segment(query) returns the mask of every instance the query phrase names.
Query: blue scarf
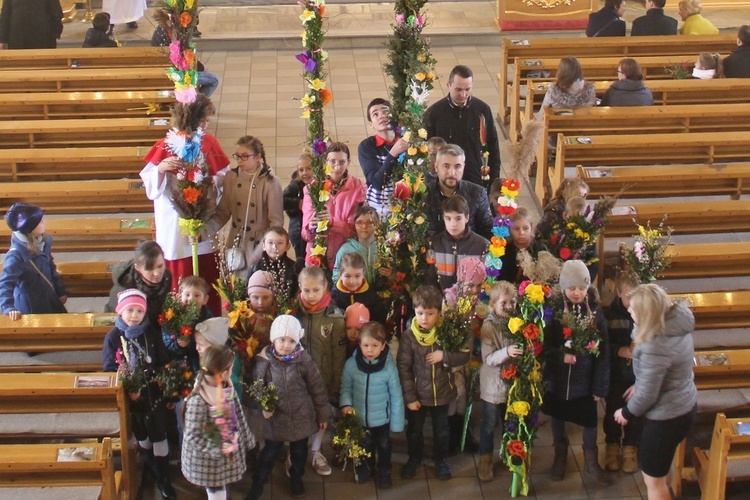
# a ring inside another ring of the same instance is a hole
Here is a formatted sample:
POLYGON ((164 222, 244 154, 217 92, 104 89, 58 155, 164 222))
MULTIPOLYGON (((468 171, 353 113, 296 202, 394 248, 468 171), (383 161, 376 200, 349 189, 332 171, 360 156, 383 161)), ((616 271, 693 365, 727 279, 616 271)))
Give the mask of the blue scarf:
POLYGON ((115 320, 115 326, 120 330, 124 332, 126 339, 133 340, 141 336, 145 331, 148 326, 148 321, 143 321, 140 325, 129 326, 125 323, 121 316, 117 316, 115 320))
POLYGON ((297 358, 304 349, 300 343, 297 344, 293 352, 287 355, 278 355, 273 344, 269 345, 269 351, 272 356, 281 362, 289 362, 297 358))

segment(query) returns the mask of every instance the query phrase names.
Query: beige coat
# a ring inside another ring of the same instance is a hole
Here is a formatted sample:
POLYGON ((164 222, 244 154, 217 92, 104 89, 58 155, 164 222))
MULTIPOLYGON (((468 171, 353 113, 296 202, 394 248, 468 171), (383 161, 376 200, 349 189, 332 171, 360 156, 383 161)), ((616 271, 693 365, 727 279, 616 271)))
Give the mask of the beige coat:
POLYGON ((226 243, 227 248, 234 246, 236 236, 240 245, 243 237, 242 228, 247 216, 246 231, 244 235, 244 247, 247 266, 244 271, 245 274, 251 265, 259 260, 262 252, 259 244, 266 230, 272 226, 283 226, 283 196, 280 180, 273 173, 269 167, 264 166, 258 173, 253 183, 253 176, 236 168, 227 172, 224 182, 224 192, 208 228, 210 233, 214 234, 230 221, 226 243))

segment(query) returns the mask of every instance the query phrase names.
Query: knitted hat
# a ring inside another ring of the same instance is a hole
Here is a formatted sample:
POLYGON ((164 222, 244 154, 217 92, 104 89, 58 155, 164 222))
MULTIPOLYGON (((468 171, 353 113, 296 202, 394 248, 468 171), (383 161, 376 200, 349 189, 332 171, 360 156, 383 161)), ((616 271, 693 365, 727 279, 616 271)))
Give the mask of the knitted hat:
POLYGON ((347 328, 351 327, 358 328, 370 321, 370 313, 366 306, 360 303, 354 303, 346 308, 345 315, 345 323, 347 328))
POLYGON ((570 260, 564 262, 559 279, 560 289, 564 291, 569 288, 580 286, 589 287, 591 283, 590 273, 582 260, 570 260))
POLYGON ((202 334, 208 341, 211 345, 218 346, 224 346, 226 343, 229 335, 228 331, 229 323, 229 319, 222 317, 213 317, 199 323, 195 326, 195 331, 202 334))
POLYGON ((118 302, 115 311, 118 315, 126 308, 132 306, 139 306, 145 311, 147 311, 147 298, 145 294, 137 289, 132 288, 121 291, 117 294, 118 302))
POLYGON ((279 315, 273 322, 270 329, 270 340, 272 343, 275 339, 283 337, 292 337, 297 343, 304 335, 304 331, 298 319, 290 315, 279 315))
POLYGON ((254 292, 256 293, 265 291, 273 295, 273 284, 274 282, 272 274, 266 271, 256 271, 249 279, 247 287, 248 295, 254 292))
POLYGON ((476 285, 480 285, 487 279, 486 268, 482 260, 476 257, 465 257, 460 261, 457 272, 457 282, 461 283, 470 282, 476 285))
POLYGON ((43 218, 44 212, 40 207, 22 202, 18 202, 11 206, 5 216, 7 224, 12 231, 18 231, 26 235, 30 234, 38 225, 43 218))

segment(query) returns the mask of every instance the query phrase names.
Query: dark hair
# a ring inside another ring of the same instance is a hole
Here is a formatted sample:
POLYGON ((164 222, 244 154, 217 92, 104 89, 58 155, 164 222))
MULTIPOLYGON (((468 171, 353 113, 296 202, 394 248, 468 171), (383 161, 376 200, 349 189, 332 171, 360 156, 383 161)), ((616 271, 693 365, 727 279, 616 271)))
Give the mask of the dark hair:
POLYGON ((612 9, 618 10, 624 0, 605 0, 605 7, 614 8, 612 9))
POLYGON ((362 326, 359 332, 359 336, 360 340, 364 337, 369 337, 379 342, 384 343, 386 342, 386 335, 385 328, 379 323, 375 321, 371 321, 362 326))
POLYGON ((303 279, 318 279, 324 282, 327 288, 328 282, 325 273, 322 268, 315 266, 310 266, 302 269, 298 276, 298 281, 301 281, 303 279))
POLYGON ((190 129, 190 131, 196 131, 200 126, 202 120, 212 116, 216 113, 216 107, 209 98, 202 94, 198 94, 194 102, 188 105, 178 103, 172 106, 171 118, 172 126, 181 129, 190 129))
POLYGON ((658 8, 664 8, 666 4, 666 0, 651 0, 652 3, 658 8))
POLYGON ((262 161, 262 169, 270 172, 270 168, 267 163, 266 158, 266 153, 263 145, 261 141, 256 137, 248 135, 244 135, 239 139, 235 145, 244 147, 252 151, 256 154, 260 154, 262 161))
POLYGON ((208 284, 202 277, 198 276, 184 276, 179 281, 179 290, 181 291, 186 288, 195 288, 200 289, 203 294, 207 296, 210 292, 210 288, 208 284))
POLYGON ((442 294, 436 287, 428 285, 422 285, 416 289, 412 298, 413 308, 421 307, 425 309, 437 309, 439 312, 442 305, 442 294))
POLYGON ((640 81, 644 79, 644 78, 640 64, 635 60, 631 58, 623 58, 619 63, 620 71, 624 74, 627 79, 640 81))
POLYGON ((343 255, 339 265, 340 273, 343 273, 343 269, 348 268, 365 270, 367 267, 366 263, 362 255, 352 252, 343 255))
POLYGON ((528 210, 524 207, 518 207, 514 213, 508 216, 508 219, 515 224, 517 222, 523 219, 528 219, 533 225, 533 221, 531 215, 528 210))
POLYGON ((263 239, 264 240, 270 233, 274 233, 284 237, 288 240, 286 241, 289 242, 289 234, 286 229, 280 226, 271 226, 264 232, 263 239))
POLYGON ((447 145, 447 141, 441 137, 437 136, 432 136, 434 137, 430 137, 427 141, 428 146, 435 146, 439 148, 437 149, 440 149, 446 145, 447 145))
POLYGON ((391 103, 385 99, 381 98, 375 98, 368 104, 367 109, 367 116, 368 122, 372 122, 371 121, 370 111, 372 107, 383 105, 388 106, 389 110, 393 109, 391 103))
POLYGON ((345 143, 341 142, 332 142, 328 147, 326 151, 326 157, 329 153, 338 152, 342 152, 346 154, 348 160, 351 158, 349 147, 345 143))
POLYGON ((743 45, 750 45, 750 25, 744 25, 739 28, 737 36, 743 45))
MULTIPOLYGON (((232 350, 225 346, 210 345, 204 352, 200 359, 200 366, 192 392, 187 396, 186 401, 194 396, 199 395, 203 380, 206 376, 216 378, 219 384, 218 376, 228 369, 231 369, 235 355, 232 350)), ((188 405, 184 404, 182 408, 182 412, 183 420, 188 405)))
POLYGON ((95 29, 106 32, 109 31, 110 25, 110 14, 106 12, 99 12, 93 17, 92 24, 95 29))
POLYGON ((464 79, 473 78, 473 73, 471 69, 467 66, 463 65, 456 65, 451 71, 449 75, 449 83, 453 83, 455 75, 464 79))
POLYGON ((559 62, 556 78, 556 84, 561 90, 566 91, 570 88, 572 84, 579 80, 583 79, 581 66, 578 60, 574 57, 563 57, 559 62))
POLYGON ((449 213, 447 212, 465 214, 463 215, 469 216, 469 206, 467 201, 462 195, 458 194, 454 194, 443 201, 442 206, 442 213, 449 213))
POLYGON ((491 206, 495 205, 502 192, 502 186, 505 179, 501 178, 497 178, 492 182, 489 193, 489 199, 491 206))
POLYGON ((362 203, 357 206, 353 219, 355 221, 362 217, 366 215, 372 216, 375 222, 379 222, 379 216, 376 209, 370 206, 366 203, 362 203))
POLYGON ((163 257, 164 253, 159 244, 151 240, 144 241, 141 241, 137 246, 135 250, 134 263, 144 270, 152 270, 159 257, 163 257))

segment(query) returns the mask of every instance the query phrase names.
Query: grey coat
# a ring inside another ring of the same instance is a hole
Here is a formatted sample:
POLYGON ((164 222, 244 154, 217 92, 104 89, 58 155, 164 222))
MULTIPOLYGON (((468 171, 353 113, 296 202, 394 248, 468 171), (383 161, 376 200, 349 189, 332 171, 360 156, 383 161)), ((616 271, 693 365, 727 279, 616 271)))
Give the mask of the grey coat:
POLYGON ((279 405, 271 418, 265 419, 264 438, 275 441, 298 441, 308 437, 317 432, 320 424, 328 422, 332 417, 332 413, 324 383, 315 362, 307 351, 302 350, 298 357, 288 362, 281 362, 269 353, 270 347, 265 347, 258 356, 253 372, 253 381, 261 378, 267 383, 274 382, 279 396, 279 405))
POLYGON ((697 394, 693 374, 693 363, 694 353, 692 334, 695 324, 694 316, 685 302, 678 302, 667 312, 665 333, 648 342, 636 344, 633 354, 633 367, 636 378, 635 393, 628 403, 623 413, 626 418, 643 417, 653 420, 668 420, 688 413, 697 403, 697 394))

